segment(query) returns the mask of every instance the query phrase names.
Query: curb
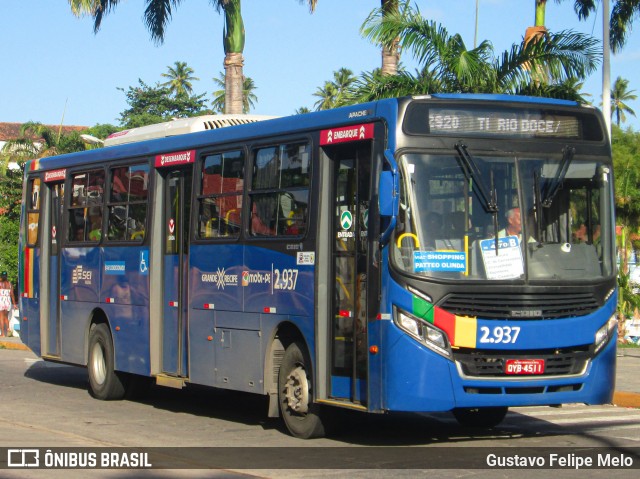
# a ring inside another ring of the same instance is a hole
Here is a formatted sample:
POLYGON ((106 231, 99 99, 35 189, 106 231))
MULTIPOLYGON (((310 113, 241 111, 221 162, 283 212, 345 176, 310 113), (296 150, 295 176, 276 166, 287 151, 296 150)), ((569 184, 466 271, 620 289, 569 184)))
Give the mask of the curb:
POLYGON ((613 398, 613 404, 620 407, 640 408, 640 393, 628 392, 621 392, 615 391, 613 398))
POLYGON ((18 340, 16 341, 4 340, 0 340, 0 349, 4 349, 19 350, 29 351, 30 349, 24 344, 18 340))

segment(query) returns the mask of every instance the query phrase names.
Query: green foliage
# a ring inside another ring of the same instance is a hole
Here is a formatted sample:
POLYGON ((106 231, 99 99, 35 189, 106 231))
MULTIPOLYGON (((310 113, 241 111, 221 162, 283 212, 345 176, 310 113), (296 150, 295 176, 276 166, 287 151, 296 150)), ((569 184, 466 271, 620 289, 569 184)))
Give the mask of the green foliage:
POLYGON ((88 134, 100 139, 106 139, 110 135, 120 130, 117 126, 110 124, 97 124, 92 127, 84 131, 84 133, 88 134))
POLYGON ((529 94, 566 99, 576 99, 580 96, 575 90, 576 85, 597 67, 601 53, 597 47, 598 41, 590 36, 568 31, 548 34, 536 41, 518 43, 500 54, 496 55, 490 42, 485 40, 473 49, 468 49, 459 34, 451 34, 443 27, 435 22, 424 19, 418 10, 406 9, 401 13, 385 13, 383 9, 376 9, 367 19, 361 29, 364 36, 376 44, 389 45, 398 38, 403 52, 411 54, 420 63, 421 68, 415 76, 404 71, 401 78, 390 80, 376 73, 363 75, 352 93, 352 99, 356 101, 372 100, 389 96, 446 92, 451 93, 490 93, 529 94), (544 72, 544 82, 536 80, 544 72))
POLYGON ((640 133, 634 132, 630 129, 623 130, 614 125, 612 129, 612 146, 615 178, 616 182, 616 195, 615 200, 616 214, 619 223, 633 227, 640 227, 640 133))
POLYGON ((22 188, 22 169, 16 170, 7 170, 4 175, 0 176, 0 210, 7 213, 0 215, 0 270, 6 270, 8 273, 8 278, 14 285, 17 284, 18 272, 18 236, 20 220, 20 211, 22 188))
POLYGON ((618 313, 626 318, 632 317, 636 308, 640 308, 640 295, 634 294, 629 280, 630 278, 630 274, 619 271, 617 280, 619 289, 618 296, 618 305, 617 307, 618 313))
POLYGON ((166 82, 161 84, 160 86, 169 88, 175 96, 184 95, 191 95, 193 92, 193 88, 192 81, 196 81, 200 79, 193 76, 194 70, 184 62, 176 61, 174 63, 175 67, 168 66, 168 73, 162 73, 161 76, 168 79, 166 82))
POLYGON ((173 118, 190 117, 212 113, 205 106, 205 94, 197 95, 179 95, 174 97, 170 88, 158 85, 151 87, 140 79, 137 87, 130 86, 126 91, 120 88, 125 94, 129 108, 120 114, 120 122, 124 128, 132 128, 171 120, 173 118))
MULTIPOLYGON (((20 169, 7 169, 0 177, 0 211, 4 213, 0 217, 13 221, 18 221, 20 216, 20 208, 22 196, 22 179, 24 164, 22 164, 20 169)), ((0 239, 5 230, 0 228, 0 239)))
POLYGON ((346 68, 342 68, 333 72, 333 81, 327 81, 323 87, 319 87, 313 95, 320 99, 315 103, 316 110, 325 110, 345 105, 351 103, 350 90, 357 80, 352 71, 346 68))
POLYGON ((616 125, 620 127, 620 123, 626 121, 626 113, 628 113, 635 117, 635 111, 626 103, 636 99, 635 90, 628 90, 629 81, 621 77, 617 77, 611 90, 611 113, 612 117, 615 116, 616 120, 616 125))

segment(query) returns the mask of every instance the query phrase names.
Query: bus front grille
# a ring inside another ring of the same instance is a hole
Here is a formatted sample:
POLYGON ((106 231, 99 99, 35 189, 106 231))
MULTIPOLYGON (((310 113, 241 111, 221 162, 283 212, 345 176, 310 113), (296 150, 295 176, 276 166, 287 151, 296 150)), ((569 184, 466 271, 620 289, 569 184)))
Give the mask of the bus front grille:
POLYGON ((491 319, 546 319, 561 318, 586 315, 596 311, 601 306, 595 296, 591 292, 553 293, 518 294, 498 293, 456 292, 447 296, 437 305, 447 311, 457 315, 477 317, 491 319))
POLYGON ((464 376, 480 378, 499 377, 517 377, 521 379, 532 378, 532 379, 547 376, 562 376, 577 375, 583 373, 592 355, 588 345, 574 348, 546 350, 510 351, 479 350, 462 348, 454 351, 453 355, 455 360, 464 376), (506 374, 505 365, 508 359, 544 359, 544 373, 540 375, 522 376, 517 376, 506 374))

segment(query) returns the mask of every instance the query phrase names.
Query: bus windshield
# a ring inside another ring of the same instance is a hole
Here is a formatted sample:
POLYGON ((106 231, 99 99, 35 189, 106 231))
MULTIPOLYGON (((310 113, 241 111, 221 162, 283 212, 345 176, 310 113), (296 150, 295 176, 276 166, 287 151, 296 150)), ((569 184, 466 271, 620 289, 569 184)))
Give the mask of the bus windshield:
POLYGON ((476 153, 459 144, 450 154, 407 153, 400 158, 402 176, 399 219, 394 241, 394 263, 403 272, 437 279, 482 280, 542 280, 593 279, 609 277, 614 273, 613 248, 609 226, 611 219, 612 169, 603 159, 579 157, 570 146, 558 150, 557 154, 538 155, 529 153, 523 156, 476 153))

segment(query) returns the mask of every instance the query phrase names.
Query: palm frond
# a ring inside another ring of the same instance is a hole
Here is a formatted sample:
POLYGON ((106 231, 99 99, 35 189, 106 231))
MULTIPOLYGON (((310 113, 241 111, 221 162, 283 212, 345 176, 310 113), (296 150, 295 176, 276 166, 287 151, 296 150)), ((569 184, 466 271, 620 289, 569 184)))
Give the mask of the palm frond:
POLYGON ((172 7, 178 6, 182 0, 147 0, 147 7, 144 13, 144 22, 151 34, 151 38, 156 44, 160 44, 164 42, 165 28, 171 19, 172 13, 172 7))

